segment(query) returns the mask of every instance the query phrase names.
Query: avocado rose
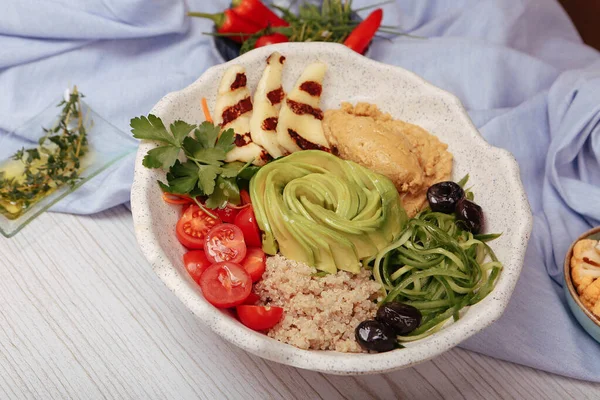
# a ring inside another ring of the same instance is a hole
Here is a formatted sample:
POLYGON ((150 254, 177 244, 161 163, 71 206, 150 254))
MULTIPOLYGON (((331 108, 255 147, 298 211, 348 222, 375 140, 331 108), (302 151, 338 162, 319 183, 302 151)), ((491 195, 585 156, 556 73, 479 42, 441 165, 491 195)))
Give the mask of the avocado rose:
POLYGON ((317 149, 297 152, 263 166, 250 182, 250 192, 257 221, 263 233, 263 251, 274 256, 279 251, 284 257, 302 262, 328 273, 335 273, 338 269, 356 273, 360 271, 362 260, 373 257, 381 250, 397 239, 407 222, 407 217, 394 184, 387 178, 351 161, 343 160, 329 153, 317 149))

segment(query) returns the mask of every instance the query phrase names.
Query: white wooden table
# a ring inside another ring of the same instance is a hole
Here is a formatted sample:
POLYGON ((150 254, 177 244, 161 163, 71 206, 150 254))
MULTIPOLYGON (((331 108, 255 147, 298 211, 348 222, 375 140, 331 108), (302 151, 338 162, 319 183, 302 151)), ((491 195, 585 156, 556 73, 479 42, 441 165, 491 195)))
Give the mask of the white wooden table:
POLYGON ((93 216, 76 216, 46 213, 11 240, 0 238, 0 399, 81 399, 130 399, 261 399, 265 398, 286 399, 392 398, 429 399, 445 398, 600 399, 600 385, 560 377, 459 349, 452 350, 434 360, 409 369, 383 375, 352 377, 331 376, 281 365, 252 356, 222 340, 201 324, 157 278, 138 249, 134 235, 131 215, 124 206, 93 216))

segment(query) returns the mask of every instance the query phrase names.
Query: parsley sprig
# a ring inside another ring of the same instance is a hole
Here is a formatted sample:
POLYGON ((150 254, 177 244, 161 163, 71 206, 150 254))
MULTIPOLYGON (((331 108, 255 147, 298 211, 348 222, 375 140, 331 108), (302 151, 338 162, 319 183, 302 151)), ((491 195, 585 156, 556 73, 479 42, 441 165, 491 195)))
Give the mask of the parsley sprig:
POLYGON ((51 128, 42 128, 45 134, 38 140, 38 147, 28 149, 22 148, 13 155, 11 159, 20 163, 23 171, 20 175, 8 177, 6 173, 0 171, 0 211, 10 219, 17 218, 33 205, 60 187, 66 184, 73 186, 80 181, 81 158, 86 154, 88 149, 87 130, 81 106, 81 95, 75 86, 69 93, 67 98, 59 103, 57 107, 62 107, 57 123, 51 128))
POLYGON ((130 124, 135 138, 160 142, 159 146, 149 151, 143 159, 143 166, 150 168, 161 168, 167 172, 166 183, 157 181, 164 192, 189 196, 193 198, 200 196, 207 197, 205 205, 212 209, 224 207, 228 203, 240 204, 239 185, 249 180, 258 168, 247 163, 235 162, 225 163, 226 154, 235 147, 233 129, 227 129, 220 134, 220 127, 208 122, 204 122, 198 126, 179 120, 171 123, 168 130, 159 117, 151 114, 132 119, 130 124), (180 161, 182 151, 186 160, 180 161))

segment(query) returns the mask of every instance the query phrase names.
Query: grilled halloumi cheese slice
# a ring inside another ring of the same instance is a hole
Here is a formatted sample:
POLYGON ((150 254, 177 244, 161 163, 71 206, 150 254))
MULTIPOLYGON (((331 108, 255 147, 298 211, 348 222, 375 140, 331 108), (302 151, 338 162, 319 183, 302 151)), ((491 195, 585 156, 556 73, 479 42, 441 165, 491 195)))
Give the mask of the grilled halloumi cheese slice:
POLYGON ((321 122, 323 118, 323 111, 319 108, 322 90, 322 85, 326 70, 326 63, 316 62, 306 67, 282 106, 279 116, 277 131, 278 143, 289 153, 301 150, 316 149, 329 151, 329 145, 324 135, 321 122))
POLYGON ((268 154, 263 148, 252 141, 250 131, 250 120, 253 108, 251 96, 246 84, 247 80, 244 67, 236 65, 227 69, 223 75, 218 90, 217 98, 214 115, 214 123, 220 125, 223 131, 230 128, 235 131, 235 143, 236 147, 227 153, 226 158, 226 162, 237 161, 248 162, 254 160, 254 164, 261 165, 265 163, 268 158, 268 154))
POLYGON ((267 65, 259 82, 254 95, 254 108, 250 122, 250 128, 252 140, 263 147, 274 158, 280 157, 285 154, 283 150, 280 146, 277 137, 277 131, 278 119, 282 103, 285 97, 285 93, 282 87, 282 74, 285 57, 277 52, 275 52, 267 58, 267 65))

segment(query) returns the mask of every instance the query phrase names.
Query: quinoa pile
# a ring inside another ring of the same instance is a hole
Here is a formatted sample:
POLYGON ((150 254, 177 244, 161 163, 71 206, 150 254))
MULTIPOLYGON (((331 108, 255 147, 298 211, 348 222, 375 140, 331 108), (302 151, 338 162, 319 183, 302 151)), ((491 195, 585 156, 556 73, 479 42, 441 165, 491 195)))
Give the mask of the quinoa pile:
POLYGON ((290 260, 280 255, 267 258, 266 270, 261 281, 256 284, 255 290, 264 305, 281 306, 284 310, 284 318, 268 332, 268 336, 303 349, 333 350, 341 352, 359 352, 363 351, 356 341, 354 334, 355 327, 362 321, 373 318, 378 306, 372 301, 376 296, 380 288, 379 284, 370 279, 371 271, 363 270, 358 274, 353 274, 343 271, 321 277, 312 276, 317 270, 302 263, 290 260))

